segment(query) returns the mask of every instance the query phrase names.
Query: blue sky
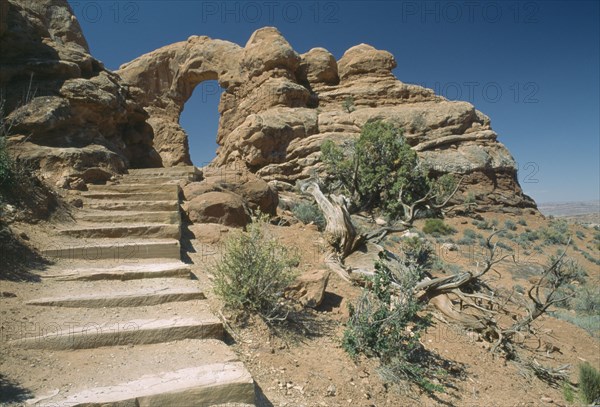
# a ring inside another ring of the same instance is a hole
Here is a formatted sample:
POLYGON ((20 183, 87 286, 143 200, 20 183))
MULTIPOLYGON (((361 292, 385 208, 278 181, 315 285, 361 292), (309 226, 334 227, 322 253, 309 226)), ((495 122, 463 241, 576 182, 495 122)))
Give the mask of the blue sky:
MULTIPOLYGON (((394 73, 403 82, 419 84, 431 88, 450 99, 469 101, 491 118, 493 127, 519 164, 519 180, 525 191, 538 202, 600 199, 600 10, 598 1, 342 1, 312 0, 282 1, 120 0, 70 0, 95 57, 111 69, 162 46, 186 39, 191 35, 206 35, 244 45, 253 31, 264 26, 276 26, 299 54, 315 47, 325 47, 338 58, 351 46, 364 42, 393 53, 398 63, 394 73)), ((181 121, 189 135, 192 159, 197 166, 214 158, 216 146, 215 137, 218 122, 217 106, 220 91, 213 82, 200 84, 185 107, 181 121)))

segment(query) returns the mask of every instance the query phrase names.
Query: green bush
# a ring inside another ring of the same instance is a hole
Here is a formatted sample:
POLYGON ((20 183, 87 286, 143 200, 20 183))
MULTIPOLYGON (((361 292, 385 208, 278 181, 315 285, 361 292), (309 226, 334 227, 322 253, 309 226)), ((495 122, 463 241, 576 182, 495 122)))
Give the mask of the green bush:
POLYGON ((364 209, 381 208, 393 219, 404 215, 404 209, 398 200, 401 190, 403 201, 409 205, 422 198, 431 197, 418 204, 417 210, 426 212, 427 203, 443 204, 445 200, 454 190, 456 182, 453 176, 446 174, 436 179, 430 178, 428 173, 419 162, 417 154, 406 141, 402 130, 380 120, 365 123, 357 142, 339 146, 329 140, 321 144, 321 158, 330 177, 334 181, 332 185, 337 185, 351 196, 352 204, 364 209))
POLYGON ((517 226, 516 223, 511 220, 506 220, 504 223, 505 230, 506 229, 512 231, 513 231, 517 230, 517 226))
POLYGON ((517 223, 522 226, 527 226, 527 223, 525 219, 524 218, 520 218, 517 223))
POLYGON ((319 230, 323 230, 326 225, 326 221, 322 213, 316 205, 304 202, 301 202, 293 207, 292 211, 295 217, 301 221, 306 224, 313 223, 318 226, 319 230))
POLYGON ((6 140, 4 136, 0 136, 0 183, 2 183, 10 177, 12 170, 12 161, 8 153, 6 145, 6 140))
POLYGON ((581 399, 584 403, 589 404, 600 402, 600 372, 595 368, 586 362, 586 363, 579 365, 579 391, 581 399))
POLYGON ((566 401, 570 403, 574 402, 575 394, 572 386, 566 381, 562 383, 562 386, 563 396, 566 401))
POLYGON ((428 392, 443 391, 443 387, 433 384, 428 377, 430 373, 427 366, 420 363, 422 347, 419 340, 421 334, 429 323, 429 319, 419 317, 418 313, 422 306, 413 294, 413 289, 422 276, 422 269, 415 264, 394 275, 382 257, 375 265, 376 273, 372 280, 372 289, 365 289, 354 306, 350 306, 350 318, 347 323, 342 340, 342 347, 353 357, 360 355, 379 358, 382 375, 391 382, 406 380, 413 382, 428 392), (397 298, 392 295, 392 281, 399 285, 401 298, 397 298))
POLYGON ((600 287, 594 286, 585 285, 577 288, 577 293, 575 297, 572 302, 575 309, 580 312, 591 314, 600 314, 600 287))
POLYGON ((247 226, 247 231, 242 231, 232 234, 225 242, 223 255, 212 269, 214 275, 215 293, 224 301, 225 305, 234 310, 254 312, 260 315, 267 320, 280 319, 285 317, 285 304, 282 299, 283 290, 292 283, 295 277, 294 267, 298 265, 298 256, 285 247, 279 244, 276 239, 267 236, 267 218, 255 218, 253 222, 247 226))
POLYGON ((482 221, 475 220, 471 223, 479 229, 482 230, 491 230, 492 228, 491 224, 486 220, 480 220, 482 221))
POLYGON ((569 236, 568 223, 564 220, 557 220, 555 219, 550 221, 550 224, 548 228, 543 228, 541 231, 544 239, 544 243, 549 244, 563 245, 567 243, 569 236))
POLYGON ((425 233, 433 235, 448 235, 456 233, 456 229, 446 224, 440 219, 426 219, 422 230, 425 233))
POLYGON ((346 98, 345 99, 342 105, 343 109, 346 113, 350 113, 356 110, 354 103, 354 98, 351 96, 350 96, 346 98))

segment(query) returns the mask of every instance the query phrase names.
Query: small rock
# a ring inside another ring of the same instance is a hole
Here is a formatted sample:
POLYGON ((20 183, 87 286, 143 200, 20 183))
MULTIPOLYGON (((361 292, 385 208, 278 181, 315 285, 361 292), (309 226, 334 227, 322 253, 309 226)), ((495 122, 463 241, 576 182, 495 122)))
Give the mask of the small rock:
POLYGON ((326 396, 331 397, 332 397, 336 396, 337 392, 336 386, 332 384, 327 388, 326 392, 326 396))
POLYGON ((294 299, 298 301, 304 306, 314 308, 318 307, 322 302, 324 298, 330 274, 329 270, 310 270, 298 277, 294 283, 285 289, 285 293, 286 297, 294 299))
POLYGON ((553 404, 554 402, 552 398, 546 397, 541 397, 540 401, 545 402, 543 403, 553 404))
POLYGON ((80 198, 74 198, 69 201, 69 204, 77 208, 82 208, 83 206, 83 200, 80 198))
POLYGON ((29 236, 24 232, 21 232, 19 235, 21 239, 28 241, 30 240, 29 236))
POLYGON ((380 226, 384 226, 387 225, 387 221, 383 220, 385 219, 380 218, 376 218, 375 221, 376 224, 380 226))
POLYGON ((449 251, 458 251, 458 247, 456 244, 452 243, 445 243, 440 247, 444 250, 449 251))

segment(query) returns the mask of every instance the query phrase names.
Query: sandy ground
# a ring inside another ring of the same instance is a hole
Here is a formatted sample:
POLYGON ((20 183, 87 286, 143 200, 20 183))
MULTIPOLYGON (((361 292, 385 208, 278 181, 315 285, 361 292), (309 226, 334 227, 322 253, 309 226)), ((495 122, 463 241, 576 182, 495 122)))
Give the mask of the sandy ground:
MULTIPOLYGON (((436 320, 421 339, 425 347, 447 363, 450 372, 446 380, 446 392, 428 396, 412 386, 401 391, 385 385, 377 373, 377 361, 365 359, 354 360, 347 355, 340 345, 348 310, 348 304, 356 299, 361 289, 344 281, 335 274, 331 276, 323 304, 317 310, 307 310, 303 315, 305 330, 276 336, 257 318, 243 325, 234 322, 211 291, 210 264, 219 251, 220 243, 205 243, 193 240, 195 252, 189 254, 198 280, 194 281, 207 295, 209 308, 226 321, 230 334, 228 342, 253 375, 259 390, 261 406, 469 406, 567 406, 560 388, 552 388, 535 377, 525 377, 517 365, 490 353, 488 344, 475 340, 465 332, 436 320)), ((571 364, 571 382, 577 381, 577 365, 585 360, 600 368, 600 341, 574 325, 551 317, 542 317, 533 326, 540 340, 525 341, 523 355, 533 357, 542 364, 554 367, 571 364)), ((3 334, 0 352, 0 389, 27 392, 26 384, 49 378, 47 368, 28 369, 28 377, 23 377, 21 366, 35 366, 58 356, 60 352, 50 355, 46 353, 10 354, 3 334)), ((33 278, 21 282, 0 280, 0 320, 3 329, 31 318, 30 311, 17 307, 18 302, 47 292, 49 283, 33 278)), ((297 248, 302 257, 300 270, 323 268, 320 235, 314 226, 297 224, 289 227, 272 226, 271 231, 284 244, 297 248)), ((527 288, 530 275, 518 271, 524 268, 507 260, 496 267, 498 273, 489 276, 495 286, 510 289, 517 283, 527 288)), ((33 245, 51 234, 51 228, 39 225, 16 227, 18 232, 27 232, 33 245)), ((515 221, 524 218, 530 230, 547 224, 547 220, 533 215, 517 216, 497 215, 500 226, 507 218, 515 221)), ((458 230, 455 240, 462 236, 462 232, 466 227, 486 236, 487 231, 477 230, 470 218, 452 218, 446 221, 458 230)), ((588 272, 590 281, 598 282, 600 268, 587 260, 578 252, 570 252, 588 272)), ((64 357, 66 362, 63 373, 76 382, 78 365, 86 365, 88 361, 64 357)), ((461 252, 445 262, 471 268, 468 250, 461 252)), ((527 254, 526 262, 543 262, 546 254, 554 253, 560 247, 544 247, 544 253, 527 254)), ((582 248, 591 245, 594 231, 575 225, 571 229, 583 231, 586 237, 576 243, 582 248)), ((73 284, 53 285, 57 294, 73 292, 73 284)), ((158 355, 166 354, 172 345, 152 345, 158 355)), ((589 254, 600 258, 597 250, 589 254)), ((526 228, 519 225, 516 234, 526 228)), ((35 270, 33 277, 44 272, 35 270)))

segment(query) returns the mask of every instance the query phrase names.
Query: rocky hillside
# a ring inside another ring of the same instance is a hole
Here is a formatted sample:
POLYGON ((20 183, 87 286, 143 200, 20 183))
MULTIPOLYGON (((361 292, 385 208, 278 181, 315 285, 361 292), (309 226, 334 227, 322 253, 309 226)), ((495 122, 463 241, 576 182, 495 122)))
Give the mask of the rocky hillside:
POLYGON ((427 165, 439 174, 450 172, 466 175, 463 190, 472 192, 481 204, 502 207, 535 207, 534 201, 523 194, 516 178, 516 163, 491 127, 489 118, 468 103, 449 101, 426 88, 401 82, 391 72, 398 65, 391 53, 363 44, 350 48, 338 62, 325 48, 314 48, 304 54, 298 54, 276 28, 268 27, 256 31, 243 48, 230 42, 195 36, 144 55, 122 66, 118 73, 123 79, 138 89, 134 94, 150 116, 149 122, 154 129, 157 149, 166 166, 190 162, 186 134, 179 124, 179 115, 195 86, 205 80, 216 79, 225 90, 219 105, 220 121, 217 139, 220 146, 214 164, 220 166, 240 160, 264 179, 292 183, 299 179, 308 177, 312 170, 320 168, 320 144, 328 139, 341 143, 357 137, 363 124, 372 119, 383 119, 403 128, 407 139, 427 165))
POLYGON ((258 29, 243 47, 230 42, 199 36, 155 50, 124 65, 116 72, 111 72, 91 56, 84 35, 66 0, 2 1, 0 28, 0 85, 9 122, 13 123, 9 143, 14 155, 40 169, 43 176, 65 188, 80 187, 82 179, 85 183, 102 181, 129 168, 171 166, 191 163, 186 133, 179 124, 180 113, 197 84, 215 78, 225 90, 220 102, 219 147, 214 165, 222 167, 237 161, 267 181, 277 180, 279 188, 288 189, 294 182, 320 170, 320 144, 329 139, 341 144, 357 137, 364 123, 372 119, 382 119, 403 128, 408 141, 424 162, 439 175, 450 172, 464 175, 462 194, 473 193, 482 210, 536 207, 532 199, 523 194, 516 177, 516 163, 491 127, 489 118, 468 103, 449 101, 426 88, 401 82, 391 72, 398 65, 391 53, 363 44, 351 47, 338 61, 324 48, 314 48, 304 54, 297 53, 275 27, 258 29))
POLYGON ((12 125, 9 142, 11 150, 20 159, 41 170, 41 175, 66 187, 82 179, 86 182, 100 181, 129 167, 161 166, 160 158, 152 146, 153 132, 147 121, 148 115, 132 98, 126 86, 118 75, 104 68, 101 62, 92 57, 79 24, 66 0, 40 0, 32 1, 10 0, 1 2, 0 22, 0 87, 4 104, 4 114, 9 114, 7 119, 12 125))

